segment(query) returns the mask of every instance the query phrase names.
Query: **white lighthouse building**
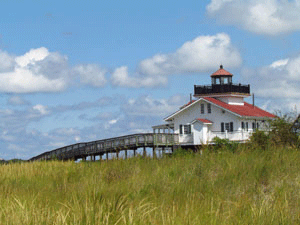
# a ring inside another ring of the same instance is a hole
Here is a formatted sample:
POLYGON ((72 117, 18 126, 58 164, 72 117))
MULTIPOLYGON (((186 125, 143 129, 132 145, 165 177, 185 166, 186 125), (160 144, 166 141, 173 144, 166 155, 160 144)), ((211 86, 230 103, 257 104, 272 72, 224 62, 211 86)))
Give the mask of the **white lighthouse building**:
POLYGON ((195 145, 208 144, 212 142, 214 137, 225 138, 234 141, 238 141, 242 142, 248 140, 254 130, 264 127, 265 121, 276 117, 276 116, 255 106, 244 101, 244 98, 250 96, 250 85, 232 84, 232 79, 233 75, 224 69, 221 64, 220 69, 211 75, 211 85, 194 85, 194 96, 196 99, 183 106, 178 110, 164 119, 166 123, 163 125, 153 126, 154 132, 167 131, 179 134, 179 141, 180 145, 195 145))

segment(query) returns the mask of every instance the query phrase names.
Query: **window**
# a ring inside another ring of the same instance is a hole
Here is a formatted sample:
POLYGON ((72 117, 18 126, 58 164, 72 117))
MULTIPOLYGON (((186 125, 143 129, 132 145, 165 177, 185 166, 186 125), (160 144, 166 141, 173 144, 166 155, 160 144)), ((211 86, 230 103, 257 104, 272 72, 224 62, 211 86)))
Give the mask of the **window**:
POLYGON ((256 126, 257 129, 259 129, 259 123, 257 123, 256 126))
POLYGON ((228 131, 230 130, 230 124, 229 123, 225 123, 225 130, 228 131))
POLYGON ((179 125, 179 130, 180 134, 191 134, 191 125, 190 124, 188 125, 179 125))
POLYGON ((228 81, 228 77, 224 77, 224 84, 228 84, 229 82, 228 81))
POLYGON ((223 123, 222 121, 221 126, 221 132, 225 132, 225 131, 229 132, 233 132, 233 122, 227 123, 223 123))
POLYGON ((184 125, 184 134, 191 134, 191 125, 184 125))
POLYGON ((204 114, 204 104, 201 104, 201 114, 204 114))
POLYGON ((211 113, 211 104, 209 102, 207 105, 207 112, 210 113, 211 113))
MULTIPOLYGON (((242 130, 248 131, 248 122, 241 122, 242 130)), ((252 124, 252 126, 253 126, 253 125, 252 124)))

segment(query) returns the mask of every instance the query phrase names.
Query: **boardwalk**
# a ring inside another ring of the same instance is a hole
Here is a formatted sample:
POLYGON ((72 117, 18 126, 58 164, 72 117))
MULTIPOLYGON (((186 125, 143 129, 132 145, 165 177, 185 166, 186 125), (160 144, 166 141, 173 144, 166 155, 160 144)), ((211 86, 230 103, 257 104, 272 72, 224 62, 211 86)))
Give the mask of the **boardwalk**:
POLYGON ((102 155, 112 153, 116 153, 118 158, 118 154, 123 150, 127 158, 127 150, 133 150, 135 155, 136 150, 139 148, 143 148, 144 154, 147 147, 153 149, 154 152, 156 148, 162 148, 171 147, 173 150, 173 147, 179 145, 179 138, 178 134, 158 133, 139 133, 141 134, 136 134, 106 139, 89 142, 79 143, 59 148, 51 151, 45 152, 41 154, 30 159, 30 161, 43 160, 49 160, 53 159, 62 160, 69 160, 86 159, 86 157, 91 156, 95 161, 95 157, 98 156, 102 157, 102 155))

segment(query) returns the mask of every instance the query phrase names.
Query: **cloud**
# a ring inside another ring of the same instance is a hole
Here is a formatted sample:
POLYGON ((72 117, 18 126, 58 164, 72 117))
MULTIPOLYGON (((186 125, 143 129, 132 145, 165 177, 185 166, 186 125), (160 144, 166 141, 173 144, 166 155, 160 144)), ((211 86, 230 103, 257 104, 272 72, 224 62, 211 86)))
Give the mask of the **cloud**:
POLYGON ((5 72, 12 71, 15 65, 14 57, 13 57, 6 52, 4 52, 0 50, 0 73, 5 72))
POLYGON ((83 102, 72 105, 63 105, 53 107, 41 104, 25 105, 21 110, 4 108, 0 110, 0 157, 8 159, 17 157, 18 158, 27 159, 43 152, 79 142, 91 141, 142 132, 152 132, 151 126, 163 123, 163 117, 179 109, 179 107, 188 101, 188 96, 176 95, 169 98, 156 99, 148 95, 128 99, 119 96, 98 98, 98 100, 89 102, 83 102), (42 131, 31 127, 36 127, 36 122, 42 120, 46 122, 52 121, 54 115, 76 110, 83 110, 92 108, 97 106, 100 110, 98 115, 93 115, 88 109, 80 118, 86 120, 91 125, 82 128, 71 125, 68 127, 61 127, 61 123, 57 122, 55 127, 48 131, 42 131), (105 106, 113 106, 108 108, 108 112, 102 111, 105 106))
POLYGON ((49 108, 51 109, 51 111, 58 113, 69 111, 80 110, 86 110, 91 108, 100 107, 102 108, 106 106, 113 106, 118 104, 119 102, 124 100, 125 99, 121 96, 116 95, 111 97, 105 96, 104 96, 94 101, 86 102, 81 102, 71 105, 60 105, 49 108))
POLYGON ((32 109, 37 112, 41 114, 42 115, 46 115, 50 113, 50 110, 49 112, 48 107, 40 104, 33 106, 32 109))
POLYGON ((101 87, 105 85, 106 83, 105 73, 106 75, 107 71, 104 69, 99 67, 98 65, 94 64, 89 64, 85 65, 78 65, 72 70, 78 75, 79 75, 81 83, 86 84, 97 87, 101 87))
POLYGON ((119 86, 133 88, 147 87, 151 87, 165 85, 167 82, 167 78, 163 76, 137 76, 139 75, 133 76, 129 76, 128 71, 128 67, 124 66, 123 66, 116 69, 115 70, 112 74, 111 79, 113 85, 115 86, 119 86))
POLYGON ((242 61, 239 51, 232 45, 229 35, 222 33, 211 36, 200 36, 191 41, 185 43, 173 53, 169 53, 163 54, 164 53, 157 54, 150 58, 141 61, 137 67, 136 71, 133 75, 129 75, 128 68, 125 66, 118 68, 112 73, 112 84, 117 86, 134 87, 152 87, 167 84, 167 75, 174 74, 190 73, 205 72, 210 71, 216 68, 216 66, 222 63, 226 65, 226 67, 237 67, 241 65, 242 61))
POLYGON ((300 30, 300 4, 299 0, 284 1, 280 0, 268 0, 264 1, 256 0, 247 0, 243 1, 237 0, 211 0, 210 4, 205 7, 209 15, 215 18, 220 22, 224 24, 236 25, 244 29, 258 34, 269 35, 276 35, 300 30))
POLYGON ((52 77, 47 74, 54 74, 53 71, 57 67, 49 66, 45 67, 45 62, 53 62, 54 56, 58 53, 50 53, 46 48, 42 47, 37 49, 32 49, 28 52, 21 56, 14 57, 10 56, 6 53, 7 57, 5 65, 2 63, 0 66, 0 77, 1 81, 0 86, 0 91, 4 92, 15 93, 47 92, 60 91, 66 88, 66 82, 62 76, 52 77), (43 72, 47 71, 47 73, 43 72))
POLYGON ((105 76, 106 70, 95 64, 81 64, 70 67, 68 63, 68 57, 57 52, 50 52, 46 47, 41 47, 39 48, 30 50, 23 55, 17 56, 13 56, 6 52, 0 51, 0 77, 1 81, 0 86, 0 92, 15 93, 53 92, 63 91, 71 85, 78 81, 82 85, 88 85, 98 87, 102 87, 106 82, 105 76))
POLYGON ((8 99, 7 103, 10 105, 16 106, 17 105, 27 105, 31 104, 20 96, 12 96, 8 99))
POLYGON ((216 65, 222 63, 226 65, 226 67, 236 67, 240 65, 242 61, 241 57, 237 49, 232 46, 230 36, 224 33, 220 33, 212 36, 200 36, 191 41, 185 43, 173 53, 165 54, 158 54, 148 59, 141 61, 138 68, 140 72, 144 74, 157 75, 163 75, 183 73, 189 73, 204 72, 212 70, 210 69, 215 69, 216 65))
POLYGON ((252 92, 254 92, 257 97, 264 98, 268 98, 272 103, 269 108, 271 107, 275 109, 289 110, 295 106, 300 107, 300 100, 299 102, 300 94, 300 55, 290 58, 277 60, 269 65, 254 70, 248 69, 244 69, 242 73, 243 78, 248 81, 251 85, 252 92))
POLYGON ((185 97, 180 95, 176 95, 168 99, 154 99, 149 96, 142 96, 136 99, 130 99, 122 106, 122 110, 126 115, 131 116, 138 116, 157 117, 161 119, 169 114, 174 112, 180 108, 178 107, 184 104, 189 100, 185 97))

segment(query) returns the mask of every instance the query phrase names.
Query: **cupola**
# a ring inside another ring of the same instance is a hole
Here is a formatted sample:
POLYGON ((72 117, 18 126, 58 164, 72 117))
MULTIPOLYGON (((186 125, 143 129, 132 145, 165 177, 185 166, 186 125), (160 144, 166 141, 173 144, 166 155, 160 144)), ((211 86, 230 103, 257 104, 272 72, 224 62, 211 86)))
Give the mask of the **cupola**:
POLYGON ((232 81, 233 74, 232 74, 224 69, 222 64, 219 69, 220 70, 218 70, 212 74, 211 75, 211 85, 194 85, 194 96, 199 98, 202 97, 212 97, 220 100, 229 104, 243 105, 243 101, 244 97, 246 97, 250 96, 250 85, 234 84, 232 81))
POLYGON ((220 69, 216 71, 216 72, 211 75, 211 77, 212 85, 223 84, 231 84, 232 82, 232 77, 233 75, 224 69, 223 70, 223 65, 220 65, 220 69))

